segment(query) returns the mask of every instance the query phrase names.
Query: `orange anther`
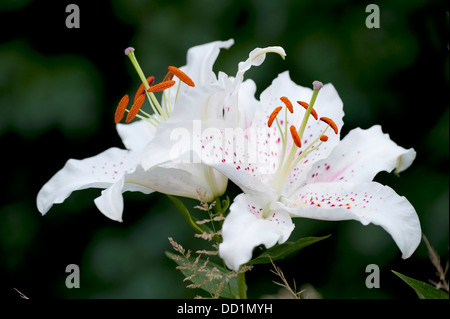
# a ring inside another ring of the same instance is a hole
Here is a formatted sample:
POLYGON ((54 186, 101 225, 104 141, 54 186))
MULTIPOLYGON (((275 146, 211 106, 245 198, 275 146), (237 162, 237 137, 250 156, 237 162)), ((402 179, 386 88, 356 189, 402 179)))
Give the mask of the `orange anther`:
POLYGON ((126 123, 128 123, 135 118, 135 117, 139 111, 142 105, 145 100, 145 95, 140 95, 131 107, 126 119, 126 123))
POLYGON ((309 104, 303 101, 297 101, 297 103, 304 107, 306 110, 309 106, 309 104))
POLYGON ((282 108, 281 106, 280 106, 276 108, 272 113, 269 118, 268 123, 268 127, 270 128, 272 126, 273 122, 278 114, 282 108))
POLYGON ((168 72, 164 78, 162 82, 173 80, 174 74, 170 71, 168 71, 168 72))
POLYGON ((284 96, 280 98, 280 99, 286 106, 290 112, 291 113, 293 113, 293 108, 292 104, 288 98, 284 96))
MULTIPOLYGON (((140 95, 144 94, 145 90, 145 87, 143 82, 138 89, 136 93, 134 99, 134 103, 140 95)), ((151 76, 146 79, 149 86, 151 86, 154 82, 155 81, 155 77, 153 76, 151 76)))
POLYGON ((150 87, 147 91, 153 93, 163 91, 173 86, 176 82, 172 80, 163 82, 160 83, 150 87))
POLYGON ((334 130, 335 134, 338 134, 338 130, 337 126, 334 122, 334 121, 329 118, 325 117, 321 117, 320 120, 326 123, 334 130))
POLYGON ((173 66, 169 66, 168 68, 171 73, 177 77, 183 82, 189 86, 194 87, 195 87, 195 85, 191 78, 189 76, 179 69, 173 66))
POLYGON ((299 149, 301 146, 301 141, 299 136, 297 132, 297 130, 293 124, 290 128, 290 131, 294 142, 299 149))
POLYGON ((122 119, 124 115, 126 107, 127 107, 129 101, 129 97, 127 94, 123 96, 118 105, 116 109, 115 114, 114 120, 116 124, 120 122, 122 119))
POLYGON ((318 116, 315 110, 312 108, 311 110, 311 114, 315 119, 316 121, 318 118, 318 116))
MULTIPOLYGON (((299 103, 303 108, 307 109, 309 106, 309 104, 305 102, 301 101, 297 101, 298 105, 299 103)), ((310 113, 315 119, 316 121, 318 118, 318 116, 316 111, 312 108, 310 113)))
POLYGON ((327 142, 328 140, 328 136, 326 135, 322 135, 321 134, 320 139, 322 142, 327 142))

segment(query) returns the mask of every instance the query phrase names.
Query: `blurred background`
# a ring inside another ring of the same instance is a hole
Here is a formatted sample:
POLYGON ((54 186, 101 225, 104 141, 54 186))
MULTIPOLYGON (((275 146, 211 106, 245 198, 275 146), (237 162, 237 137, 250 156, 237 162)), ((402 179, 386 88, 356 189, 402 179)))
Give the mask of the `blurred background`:
MULTIPOLYGON (((0 0, 0 134, 2 181, 0 186, 0 298, 20 298, 14 287, 32 299, 77 298, 191 298, 202 291, 186 289, 183 277, 163 252, 172 250, 167 239, 169 235, 186 248, 197 249, 204 246, 203 240, 195 239, 191 229, 165 196, 156 194, 125 193, 124 223, 112 222, 96 209, 93 200, 101 191, 96 189, 75 192, 63 204, 54 206, 44 218, 37 210, 35 200, 39 189, 70 158, 80 159, 92 156, 112 146, 122 147, 113 122, 115 107, 125 93, 133 94, 140 82, 123 50, 129 46, 135 47, 137 57, 146 74, 162 79, 169 65, 184 66, 188 47, 212 41, 234 38, 235 45, 221 53, 214 67, 231 75, 235 74, 238 62, 245 60, 252 49, 271 45, 281 45, 288 52, 285 62, 277 56, 268 56, 262 67, 252 69, 246 76, 253 78, 258 86, 257 97, 279 72, 289 70, 293 81, 309 87, 314 79, 333 83, 343 100, 345 113, 343 135, 353 128, 380 124, 396 143, 406 148, 414 147, 417 157, 411 168, 399 175, 380 173, 375 179, 394 188, 400 195, 407 197, 417 210, 424 232, 445 264, 449 255, 449 103, 448 86, 449 82, 448 5, 445 1, 429 0, 377 1, 380 11, 380 29, 369 29, 365 26, 367 1, 354 4, 340 0, 319 1, 221 0, 158 1, 153 0, 73 1, 62 1, 0 0), (69 263, 80 266, 80 288, 69 289, 65 287, 66 267, 69 263), (66 5, 76 3, 80 10, 80 29, 66 29, 66 5)), ((363 226, 357 222, 326 222, 298 219, 291 240, 306 236, 332 235, 328 239, 306 248, 290 259, 278 263, 289 282, 295 281, 298 287, 308 283, 324 298, 416 298, 415 293, 390 271, 394 270, 422 281, 437 280, 423 241, 411 258, 402 261, 399 250, 386 232, 376 225, 363 226), (377 264, 381 270, 380 289, 368 289, 365 285, 367 264, 377 264)), ((265 294, 277 294, 279 287, 271 282, 279 279, 270 272, 271 266, 257 266, 247 276, 249 298, 258 298, 265 294)))

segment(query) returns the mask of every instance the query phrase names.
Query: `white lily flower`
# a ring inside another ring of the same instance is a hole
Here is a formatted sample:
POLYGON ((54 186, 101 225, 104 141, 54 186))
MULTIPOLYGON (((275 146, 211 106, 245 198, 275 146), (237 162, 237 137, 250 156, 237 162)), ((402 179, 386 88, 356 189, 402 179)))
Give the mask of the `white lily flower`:
MULTIPOLYGON (((410 166, 416 155, 414 149, 405 149, 392 142, 387 134, 383 134, 380 126, 374 126, 366 130, 354 129, 341 141, 339 135, 343 122, 342 102, 333 86, 314 81, 314 90, 296 85, 290 78, 288 72, 283 72, 261 95, 261 104, 249 129, 267 128, 255 134, 247 134, 248 145, 256 145, 243 151, 244 156, 231 161, 222 161, 218 164, 206 154, 202 159, 218 169, 245 191, 236 197, 224 222, 222 230, 223 240, 219 247, 220 255, 230 269, 236 270, 251 259, 254 247, 263 244, 268 248, 287 240, 294 227, 291 217, 302 217, 325 220, 358 220, 364 225, 371 223, 382 226, 393 238, 405 258, 409 257, 419 245, 421 238, 421 230, 418 217, 412 205, 388 187, 372 181, 379 171, 402 171, 410 166), (290 101, 299 101, 294 106, 290 101), (317 114, 327 116, 319 118, 317 114)), ((231 148, 223 153, 232 152, 231 148)))
POLYGON ((180 69, 171 67, 163 82, 152 86, 154 77, 146 79, 134 55, 134 49, 128 48, 125 52, 135 67, 143 83, 135 96, 134 103, 130 110, 126 110, 129 98, 127 94, 120 102, 115 115, 116 124, 120 121, 126 111, 128 112, 127 123, 136 116, 142 120, 127 124, 117 124, 117 130, 127 150, 111 148, 95 156, 81 160, 70 159, 40 190, 37 197, 37 208, 43 215, 56 203, 61 203, 74 191, 89 188, 99 188, 104 189, 99 197, 94 200, 97 207, 106 216, 117 221, 122 221, 123 203, 122 193, 126 191, 139 191, 146 194, 156 191, 168 194, 198 199, 202 195, 202 200, 211 201, 225 192, 228 179, 213 168, 199 163, 188 164, 167 162, 149 171, 144 170, 140 165, 143 150, 148 143, 153 140, 161 122, 167 121, 173 113, 175 117, 180 118, 176 110, 180 104, 178 100, 188 93, 188 86, 197 86, 198 92, 195 96, 202 99, 202 92, 208 92, 214 89, 216 80, 212 68, 221 48, 229 48, 233 43, 233 39, 224 42, 218 41, 194 47, 188 50, 187 65, 180 69), (164 94, 160 104, 153 93, 165 90, 176 84, 179 88, 175 91, 167 90, 164 94), (140 109, 146 97, 155 114, 150 114, 140 109), (193 79, 189 77, 181 69, 192 74, 193 79), (174 76, 179 77, 177 81, 171 80, 174 76), (208 87, 205 91, 202 86, 208 87))

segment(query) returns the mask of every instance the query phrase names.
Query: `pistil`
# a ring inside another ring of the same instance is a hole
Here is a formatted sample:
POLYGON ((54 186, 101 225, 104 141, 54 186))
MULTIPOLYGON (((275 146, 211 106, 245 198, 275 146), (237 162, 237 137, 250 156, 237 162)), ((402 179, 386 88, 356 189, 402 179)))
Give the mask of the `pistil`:
POLYGON ((298 132, 298 135, 302 138, 310 114, 319 92, 323 85, 322 83, 318 81, 313 81, 314 88, 312 97, 304 115, 301 125, 298 132))

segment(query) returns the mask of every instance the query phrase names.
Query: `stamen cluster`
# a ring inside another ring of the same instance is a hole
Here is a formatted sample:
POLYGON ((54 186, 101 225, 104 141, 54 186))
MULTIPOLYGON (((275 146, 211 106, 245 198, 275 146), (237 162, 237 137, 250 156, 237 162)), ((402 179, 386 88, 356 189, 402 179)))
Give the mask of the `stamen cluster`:
MULTIPOLYGON (((147 121, 156 127, 160 122, 169 118, 172 112, 172 108, 171 101, 164 96, 164 109, 155 97, 154 93, 161 92, 169 89, 177 83, 173 80, 174 76, 176 77, 182 82, 191 87, 195 87, 193 80, 185 73, 176 67, 172 66, 168 66, 168 72, 162 81, 154 85, 155 79, 154 75, 146 78, 134 54, 134 48, 129 48, 125 49, 125 54, 129 57, 138 74, 141 79, 142 83, 136 92, 134 98, 133 103, 129 110, 127 108, 129 101, 129 97, 126 93, 120 101, 116 109, 114 119, 116 124, 120 122, 123 119, 125 112, 128 112, 125 122, 129 123, 136 117, 140 118, 147 121), (153 115, 146 112, 141 109, 146 97, 154 113, 153 115)), ((180 86, 178 86, 179 91, 180 86)))
POLYGON ((284 106, 277 106, 270 115, 267 123, 268 127, 272 126, 275 121, 280 132, 283 145, 282 157, 274 179, 274 188, 279 191, 281 191, 281 189, 293 168, 304 158, 319 147, 324 142, 328 142, 328 136, 324 134, 329 127, 331 127, 335 134, 338 134, 338 128, 334 121, 327 117, 319 117, 316 111, 313 107, 318 94, 323 85, 320 81, 316 81, 313 83, 314 89, 310 103, 299 101, 296 102, 306 110, 301 123, 299 129, 294 125, 290 125, 289 130, 293 143, 293 145, 287 155, 287 143, 287 110, 291 113, 295 112, 292 102, 285 96, 283 96, 279 99, 283 102, 286 109, 284 124, 284 130, 281 126, 277 118, 284 106), (316 120, 320 120, 328 125, 319 137, 318 137, 301 151, 297 158, 295 158, 298 149, 302 147, 302 138, 310 115, 316 120), (321 142, 316 146, 312 146, 319 140, 321 142))

